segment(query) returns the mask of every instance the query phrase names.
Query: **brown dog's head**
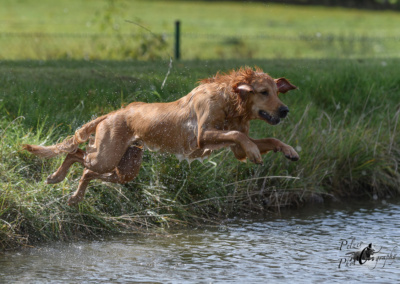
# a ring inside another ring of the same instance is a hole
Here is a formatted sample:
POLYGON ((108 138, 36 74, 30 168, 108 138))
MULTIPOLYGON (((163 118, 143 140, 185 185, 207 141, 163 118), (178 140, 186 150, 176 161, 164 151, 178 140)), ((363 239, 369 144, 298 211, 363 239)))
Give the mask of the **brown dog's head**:
POLYGON ((243 109, 243 111, 249 119, 261 119, 267 121, 270 125, 275 125, 279 123, 281 119, 286 117, 290 109, 286 105, 282 103, 278 96, 279 93, 284 93, 297 88, 286 79, 284 78, 274 79, 260 69, 254 70, 250 68, 245 68, 238 71, 237 81, 232 85, 233 91, 239 96, 239 103, 243 109), (243 76, 239 76, 241 72, 243 76))
POLYGON ((227 74, 222 74, 218 73, 212 78, 205 79, 201 81, 202 84, 213 83, 218 84, 218 88, 224 94, 228 94, 232 103, 232 107, 228 110, 228 116, 233 117, 243 117, 247 119, 261 119, 266 121, 270 124, 275 125, 279 123, 282 118, 286 117, 289 111, 288 107, 281 102, 278 96, 279 93, 284 93, 298 88, 284 78, 274 79, 259 68, 254 69, 247 67, 238 70, 234 70, 227 74))

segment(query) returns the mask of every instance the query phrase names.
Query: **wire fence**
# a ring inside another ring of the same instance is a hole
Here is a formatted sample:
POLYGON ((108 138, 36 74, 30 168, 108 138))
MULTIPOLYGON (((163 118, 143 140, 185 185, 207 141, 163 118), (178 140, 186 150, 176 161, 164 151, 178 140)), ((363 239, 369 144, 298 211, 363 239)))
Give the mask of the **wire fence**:
MULTIPOLYGON (((183 59, 189 60, 196 59, 262 58, 338 58, 360 57, 364 58, 387 57, 400 57, 400 36, 375 36, 348 34, 339 35, 335 34, 310 34, 288 35, 264 34, 239 34, 231 35, 211 33, 182 33, 180 50, 183 59)), ((61 59, 65 58, 80 59, 115 59, 119 60, 134 59, 141 60, 164 59, 169 55, 173 54, 175 34, 171 33, 144 33, 117 33, 113 34, 97 33, 0 33, 0 59, 5 60, 32 59, 61 59)))

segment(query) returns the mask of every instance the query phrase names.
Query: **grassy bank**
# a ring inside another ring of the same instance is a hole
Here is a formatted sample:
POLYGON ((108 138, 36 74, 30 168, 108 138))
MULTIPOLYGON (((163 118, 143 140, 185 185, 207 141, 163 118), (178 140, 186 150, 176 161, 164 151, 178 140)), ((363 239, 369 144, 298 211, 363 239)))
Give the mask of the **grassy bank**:
POLYGON ((168 62, 56 61, 42 62, 36 61, 0 62, 0 248, 4 249, 45 240, 64 240, 90 235, 127 230, 134 231, 151 227, 167 227, 176 223, 189 224, 215 220, 240 212, 256 212, 260 210, 278 210, 283 207, 335 198, 344 199, 354 196, 366 196, 377 199, 386 199, 398 193, 400 182, 398 167, 400 161, 399 116, 399 79, 397 75, 399 60, 345 60, 266 60, 238 61, 176 62, 162 90, 161 86, 168 69, 168 62), (72 191, 76 189, 82 170, 79 166, 74 166, 64 181, 55 185, 44 185, 45 178, 62 162, 62 157, 49 160, 41 160, 20 150, 23 143, 51 144, 70 134, 93 116, 102 114, 133 101, 171 101, 185 95, 195 86, 198 79, 210 76, 218 70, 226 71, 246 64, 259 66, 275 77, 286 76, 301 89, 280 96, 292 111, 284 123, 274 127, 261 122, 252 123, 251 133, 252 137, 275 137, 295 147, 302 158, 296 163, 287 161, 281 154, 270 153, 264 157, 264 166, 239 163, 228 150, 220 151, 202 164, 196 161, 189 165, 185 162, 179 163, 175 157, 146 152, 142 169, 137 179, 126 185, 120 185, 92 182, 85 199, 78 207, 67 207, 66 202, 72 191))

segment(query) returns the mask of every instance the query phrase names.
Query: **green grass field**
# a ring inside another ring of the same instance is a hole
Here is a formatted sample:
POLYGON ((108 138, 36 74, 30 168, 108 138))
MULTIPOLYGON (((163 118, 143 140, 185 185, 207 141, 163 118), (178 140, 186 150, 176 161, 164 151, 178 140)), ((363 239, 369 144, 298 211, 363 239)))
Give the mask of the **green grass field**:
POLYGON ((269 210, 279 212, 282 208, 335 199, 345 201, 353 197, 367 197, 381 202, 399 194, 400 183, 399 82, 398 13, 381 12, 243 3, 178 1, 56 1, 2 1, 0 29, 0 89, 0 249, 6 249, 51 240, 67 240, 111 232, 135 232, 143 229, 216 222, 231 215, 269 210), (274 127, 260 121, 251 124, 251 137, 275 137, 295 147, 302 158, 296 163, 287 161, 281 154, 270 153, 264 157, 264 166, 238 162, 228 150, 221 150, 205 162, 179 163, 175 157, 146 152, 140 174, 134 181, 126 185, 92 182, 85 199, 77 208, 65 205, 68 197, 77 186, 82 170, 80 166, 74 166, 64 181, 55 185, 45 185, 44 180, 62 163, 62 157, 43 161, 21 150, 23 143, 50 145, 66 137, 92 118, 121 107, 133 101, 162 102, 176 100, 194 88, 198 79, 245 65, 260 67, 274 77, 287 77, 300 89, 280 96, 290 109, 290 116, 281 124, 274 127), (157 33, 172 33, 173 22, 179 18, 185 34, 182 39, 183 60, 175 62, 163 89, 161 85, 167 73, 172 46, 171 37, 160 38, 135 25, 128 23, 124 19, 135 21, 157 33), (86 37, 69 37, 70 32, 96 34, 86 37), (266 34, 272 39, 255 39, 254 36, 266 34), (130 33, 139 34, 128 40, 125 36, 130 33), (340 38, 356 36, 353 42, 340 38), (218 36, 199 37, 207 33, 218 36), (32 34, 45 32, 46 36, 32 34), (106 6, 114 2, 119 6, 106 6), (155 59, 149 61, 130 59, 155 59), (30 34, 23 37, 19 33, 30 34))
POLYGON ((65 58, 84 59, 152 59, 157 58, 168 59, 173 49, 174 22, 179 19, 182 23, 182 59, 260 58, 277 58, 400 57, 399 35, 400 18, 396 12, 382 11, 363 11, 337 8, 309 7, 245 2, 173 1, 131 1, 115 0, 93 1, 63 0, 59 1, 43 0, 39 1, 27 0, 21 1, 3 0, 0 15, 0 42, 3 47, 0 52, 0 59, 61 59, 65 58), (157 37, 148 32, 147 29, 158 35, 165 35, 157 37))
POLYGON ((173 31, 171 24, 179 18, 185 25, 185 31, 189 33, 205 33, 236 34, 247 34, 254 35, 267 33, 274 35, 291 35, 295 36, 300 33, 324 33, 341 35, 347 29, 349 33, 362 34, 369 34, 373 36, 394 36, 398 31, 398 13, 385 11, 370 11, 350 9, 283 5, 245 2, 193 1, 160 1, 154 0, 114 1, 98 0, 82 1, 74 0, 70 1, 62 0, 55 3, 50 0, 35 1, 31 0, 18 1, 2 0, 3 8, 0 13, 3 23, 0 32, 46 32, 50 33, 101 32, 105 29, 111 31, 114 27, 102 27, 96 22, 101 22, 103 14, 109 13, 114 23, 124 32, 132 32, 136 28, 128 24, 125 20, 135 21, 157 33, 173 31))

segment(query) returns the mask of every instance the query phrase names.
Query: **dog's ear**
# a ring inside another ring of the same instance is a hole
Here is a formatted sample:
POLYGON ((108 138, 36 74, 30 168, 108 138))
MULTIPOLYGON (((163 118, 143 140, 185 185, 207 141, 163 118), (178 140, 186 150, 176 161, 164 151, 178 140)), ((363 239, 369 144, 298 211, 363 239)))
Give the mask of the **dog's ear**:
POLYGON ((239 84, 233 87, 234 92, 240 95, 241 96, 246 95, 246 94, 254 92, 254 88, 250 85, 246 84, 239 84))
POLYGON ((278 88, 278 91, 281 93, 285 93, 291 90, 297 89, 297 87, 289 82, 286 78, 279 78, 274 80, 278 88))

